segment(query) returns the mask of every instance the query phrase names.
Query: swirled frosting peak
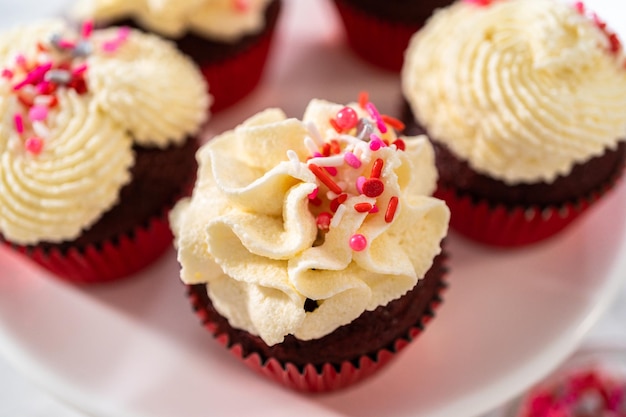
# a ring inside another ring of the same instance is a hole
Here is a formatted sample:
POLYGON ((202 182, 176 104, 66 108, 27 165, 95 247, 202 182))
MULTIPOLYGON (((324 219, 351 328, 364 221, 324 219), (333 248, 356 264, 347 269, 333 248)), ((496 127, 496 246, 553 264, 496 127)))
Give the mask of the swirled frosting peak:
POLYGON ((121 28, 95 32, 90 24, 84 24, 79 34, 69 30, 60 22, 50 21, 16 29, 0 36, 0 234, 9 241, 19 244, 72 240, 95 222, 118 201, 119 191, 130 179, 129 169, 134 163, 133 143, 149 147, 164 147, 182 142, 191 134, 197 132, 207 113, 208 99, 202 77, 189 60, 178 53, 172 45, 151 36, 121 28), (178 87, 166 85, 167 80, 179 79, 178 87))
POLYGON ((205 283, 214 306, 234 326, 259 336, 269 345, 280 343, 289 333, 302 340, 319 338, 350 322, 364 312, 385 304, 411 290, 430 267, 434 256, 440 252, 440 242, 447 231, 449 212, 444 203, 429 196, 434 189, 436 178, 433 150, 424 137, 399 139, 388 123, 391 119, 380 115, 373 104, 364 102, 345 106, 314 99, 307 108, 302 121, 287 117, 278 109, 266 110, 209 142, 199 152, 199 177, 192 196, 177 205, 171 216, 183 281, 188 284, 205 283))
POLYGON ((467 161, 475 170, 511 184, 553 181, 558 175, 567 175, 574 166, 615 147, 626 134, 626 72, 622 47, 616 34, 579 2, 574 6, 557 0, 497 0, 489 2, 460 1, 436 13, 422 30, 415 35, 408 49, 402 75, 403 91, 416 117, 435 139, 447 145, 457 156, 467 161))
POLYGON ((191 31, 205 36, 209 38, 228 42, 237 40, 245 35, 256 33, 263 29, 265 22, 264 14, 267 6, 271 0, 78 0, 73 13, 80 19, 92 18, 99 22, 107 22, 130 18, 136 19, 142 26, 163 36, 171 38, 179 38, 191 31))

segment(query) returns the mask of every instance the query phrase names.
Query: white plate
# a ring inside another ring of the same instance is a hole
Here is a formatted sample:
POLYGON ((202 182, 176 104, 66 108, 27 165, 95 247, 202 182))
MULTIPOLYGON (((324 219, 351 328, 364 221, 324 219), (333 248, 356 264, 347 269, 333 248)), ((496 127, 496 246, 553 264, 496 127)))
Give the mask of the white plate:
MULTIPOLYGON (((626 186, 622 184, 579 222, 557 238, 528 249, 503 251, 477 246, 451 235, 450 288, 436 318, 423 335, 384 371, 360 385, 343 392, 318 396, 300 395, 281 388, 252 373, 213 341, 192 313, 177 277, 178 269, 173 250, 151 268, 129 280, 109 285, 79 288, 58 281, 4 249, 0 250, 0 352, 40 385, 87 413, 99 417, 197 417, 209 415, 305 416, 384 416, 461 417, 475 416, 507 400, 550 371, 571 352, 611 300, 626 273, 626 227, 623 209, 626 198, 626 186)), ((384 112, 395 113, 400 102, 398 78, 367 67, 353 58, 341 45, 341 31, 329 3, 288 0, 265 85, 238 107, 214 118, 208 135, 233 126, 247 116, 270 105, 284 107, 289 115, 299 116, 312 96, 343 102, 355 99, 360 90, 366 89, 384 112)))

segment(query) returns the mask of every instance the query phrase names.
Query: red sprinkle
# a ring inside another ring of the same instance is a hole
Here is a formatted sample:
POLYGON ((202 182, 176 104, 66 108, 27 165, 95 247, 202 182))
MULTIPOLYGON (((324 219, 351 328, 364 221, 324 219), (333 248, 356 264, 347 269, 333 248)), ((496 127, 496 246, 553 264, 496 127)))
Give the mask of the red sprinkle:
POLYGON ((346 201, 348 197, 348 195, 344 193, 340 195, 336 198, 330 201, 330 208, 333 213, 337 211, 338 207, 346 201))
POLYGON ((329 122, 330 124, 337 133, 341 133, 343 130, 339 125, 335 119, 329 119, 329 122))
POLYGON ((322 212, 317 216, 316 221, 317 226, 320 230, 324 231, 328 231, 330 227, 330 224, 332 220, 332 214, 331 214, 327 212, 322 212))
POLYGON ((330 142, 330 148, 331 154, 337 155, 337 154, 341 153, 341 146, 338 140, 334 139, 331 139, 330 142))
POLYGON ((396 148, 401 151, 405 151, 406 147, 406 145, 404 141, 402 139, 398 138, 392 143, 397 146, 396 147, 396 148))
POLYGON ((385 188, 383 183, 380 179, 376 178, 370 178, 365 181, 362 188, 363 190, 363 194, 368 197, 375 198, 379 196, 383 193, 385 188))
POLYGON ((28 139, 27 139, 25 143, 25 147, 27 151, 31 153, 36 155, 40 153, 41 152, 43 147, 43 140, 37 137, 32 137, 28 139))
POLYGON ((331 147, 329 143, 324 143, 322 147, 322 155, 327 157, 330 156, 331 152, 331 147))
POLYGON ((369 101, 369 94, 366 92, 364 91, 360 93, 358 97, 358 103, 360 108, 365 109, 365 107, 369 101))
POLYGON ((309 168, 315 176, 333 192, 336 194, 341 194, 343 191, 339 185, 335 183, 333 179, 323 169, 318 166, 314 164, 309 164, 309 168))
POLYGON ((360 251, 364 250, 367 246, 367 239, 364 235, 360 234, 355 234, 353 235, 352 235, 349 242, 349 246, 355 251, 360 251))
POLYGON ((361 203, 358 203, 354 205, 354 209, 358 212, 362 213, 365 212, 369 212, 372 210, 373 206, 372 204, 365 202, 361 203))
POLYGON ((391 116, 385 115, 381 115, 382 120, 397 131, 403 131, 405 128, 405 124, 401 121, 398 119, 391 116))
POLYGON ((380 178, 384 163, 383 159, 379 158, 377 158, 374 162, 372 166, 370 177, 371 178, 380 178))
POLYGON ((397 196, 393 196, 389 201, 385 214, 385 220, 387 223, 391 223, 393 221, 398 205, 399 200, 397 196))

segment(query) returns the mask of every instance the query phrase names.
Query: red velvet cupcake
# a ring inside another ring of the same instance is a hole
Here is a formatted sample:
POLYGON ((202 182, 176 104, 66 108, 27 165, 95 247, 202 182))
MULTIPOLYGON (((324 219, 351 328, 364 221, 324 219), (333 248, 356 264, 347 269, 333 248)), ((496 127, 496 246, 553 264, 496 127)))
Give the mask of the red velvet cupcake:
POLYGON ((98 26, 130 26, 154 33, 176 43, 178 48, 193 59, 199 66, 207 82, 210 94, 213 98, 211 112, 216 112, 231 106, 251 93, 260 82, 265 67, 281 7, 281 0, 228 0, 224 1, 208 0, 170 0, 155 2, 144 0, 78 0, 72 13, 78 20, 93 19, 98 26))
POLYGON ((253 369, 290 388, 310 392, 329 391, 347 387, 377 372, 421 332, 441 300, 445 269, 441 243, 447 231, 449 212, 444 203, 430 196, 436 179, 432 148, 424 138, 397 138, 394 120, 379 113, 371 102, 343 106, 315 99, 308 106, 302 121, 288 118, 278 109, 266 110, 204 145, 199 152, 199 176, 192 197, 181 201, 170 215, 184 283, 188 285, 190 301, 206 327, 233 353, 253 369))
POLYGON ((403 95, 408 104, 403 116, 412 134, 426 133, 435 146, 437 165, 440 175, 437 196, 446 200, 452 212, 451 227, 475 241, 497 246, 520 246, 541 241, 563 230, 603 196, 621 175, 626 157, 626 80, 625 57, 617 36, 580 4, 573 6, 554 0, 505 0, 490 2, 460 1, 436 13, 429 22, 411 41, 402 75, 403 95))
POLYGON ((364 60, 381 68, 395 72, 399 72, 402 66, 404 54, 412 35, 419 30, 436 9, 451 4, 454 0, 334 0, 337 9, 344 25, 348 43, 355 53, 364 60))
POLYGON ((94 31, 88 23, 79 34, 67 29, 61 22, 52 21, 18 28, 0 36, 0 58, 3 70, 0 81, 3 120, 0 134, 0 238, 5 243, 63 279, 75 282, 103 282, 125 277, 140 270, 158 258, 172 244, 167 215, 177 199, 187 193, 195 177, 195 152, 199 146, 195 136, 206 119, 209 101, 202 76, 195 65, 170 44, 153 35, 121 28, 94 31))

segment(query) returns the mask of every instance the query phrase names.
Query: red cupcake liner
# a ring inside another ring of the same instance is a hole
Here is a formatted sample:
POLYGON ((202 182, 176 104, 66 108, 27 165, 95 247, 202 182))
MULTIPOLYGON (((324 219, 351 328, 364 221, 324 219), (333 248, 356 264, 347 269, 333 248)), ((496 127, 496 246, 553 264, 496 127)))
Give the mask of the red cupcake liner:
POLYGON ((492 246, 513 248, 528 245, 542 241, 556 235, 577 219, 615 185, 616 179, 591 194, 581 198, 576 202, 542 208, 535 206, 524 207, 520 206, 512 208, 501 205, 494 205, 484 200, 475 201, 467 195, 460 195, 453 189, 439 185, 433 196, 445 201, 451 212, 450 227, 464 236, 477 242, 492 246))
POLYGON ((399 72, 403 64, 405 51, 413 34, 419 30, 424 22, 412 26, 404 23, 385 21, 373 15, 368 14, 354 8, 340 0, 335 0, 336 7, 343 22, 348 43, 352 50, 362 59, 383 69, 394 72, 399 72))
POLYGON ((438 289, 430 302, 429 307, 413 326, 407 330, 405 334, 394 341, 390 347, 381 349, 373 355, 363 355, 353 360, 344 361, 338 366, 326 362, 322 366, 310 364, 300 367, 288 362, 284 363, 274 358, 263 359, 259 354, 254 352, 245 356, 241 344, 230 342, 228 335, 223 333, 218 334, 217 326, 211 319, 200 303, 200 299, 194 293, 188 293, 194 310, 206 329, 214 336, 218 343, 225 347, 233 355, 254 371, 287 388, 306 393, 320 393, 340 390, 360 382, 374 374, 391 362, 401 351, 419 336, 434 316, 436 310, 442 302, 442 294, 447 287, 442 280, 438 289))
POLYGON ((222 61, 205 64, 200 63, 200 69, 208 84, 208 92, 213 98, 213 103, 210 110, 215 113, 225 109, 240 101, 255 89, 261 81, 270 51, 275 29, 272 25, 256 42, 235 55, 222 61))
POLYGON ((166 216, 169 210, 160 217, 151 219, 147 226, 138 226, 128 235, 121 235, 114 241, 108 241, 98 245, 90 245, 83 248, 71 248, 65 252, 56 248, 46 249, 35 246, 25 246, 15 245, 5 241, 5 244, 27 257, 62 280, 80 284, 90 284, 115 281, 133 274, 144 268, 159 258, 172 244, 173 236, 166 216))

